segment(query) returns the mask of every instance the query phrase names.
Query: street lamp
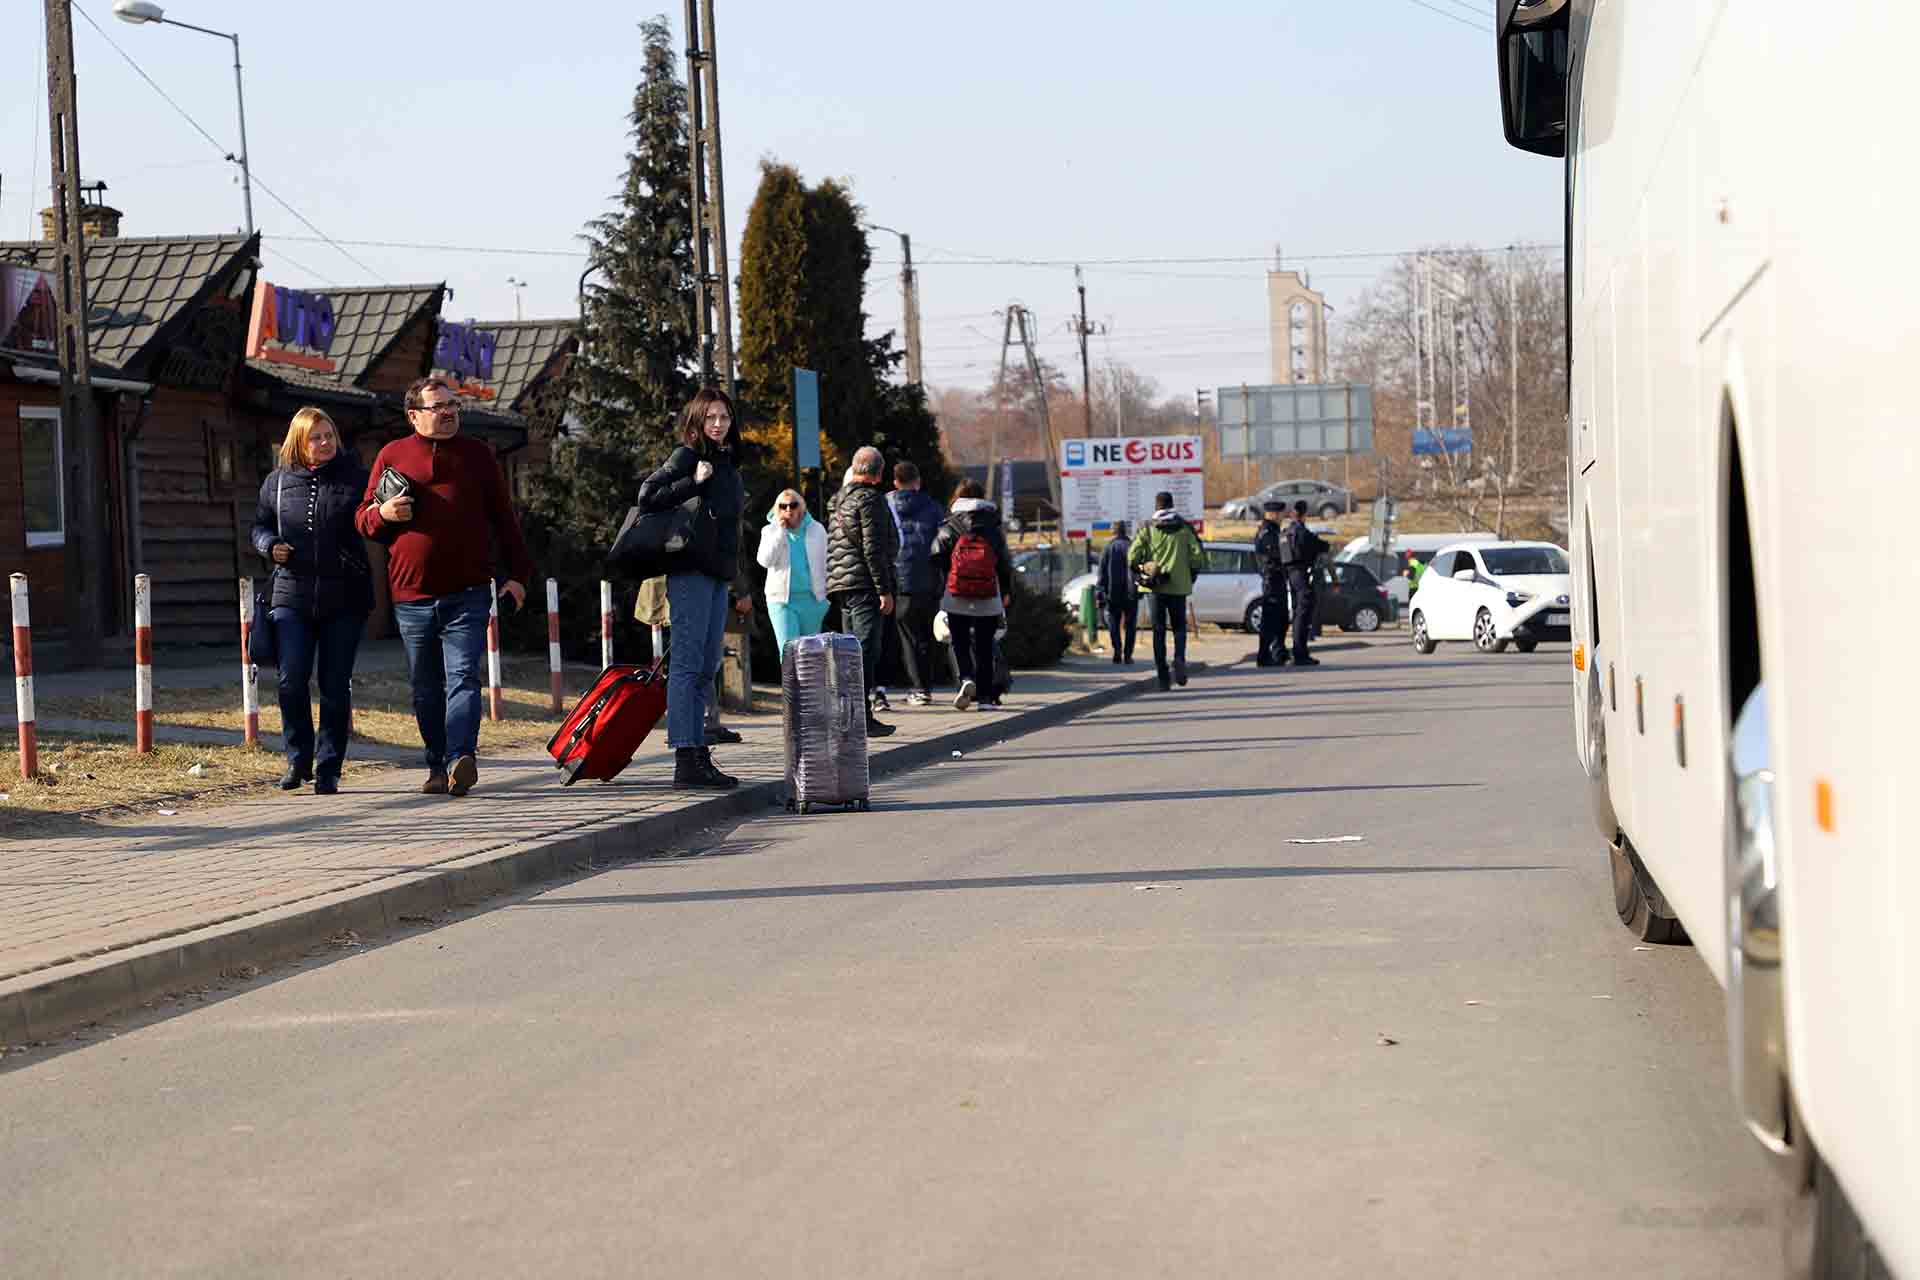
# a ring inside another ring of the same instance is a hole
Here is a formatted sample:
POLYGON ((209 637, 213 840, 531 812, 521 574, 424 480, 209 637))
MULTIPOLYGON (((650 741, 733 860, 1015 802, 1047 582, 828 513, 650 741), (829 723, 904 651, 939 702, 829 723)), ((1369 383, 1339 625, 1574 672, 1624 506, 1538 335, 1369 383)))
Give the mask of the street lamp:
POLYGON ((234 47, 234 71, 239 112, 240 150, 238 155, 229 154, 226 159, 237 160, 242 174, 246 232, 250 239, 254 233, 249 162, 245 123, 244 98, 238 36, 166 18, 162 6, 147 0, 115 0, 113 8, 115 16, 130 24, 141 25, 150 23, 171 25, 229 40, 234 47))
POLYGON ((522 314, 521 291, 525 286, 527 282, 511 275, 506 281, 515 291, 515 317, 517 322, 523 318, 522 314))

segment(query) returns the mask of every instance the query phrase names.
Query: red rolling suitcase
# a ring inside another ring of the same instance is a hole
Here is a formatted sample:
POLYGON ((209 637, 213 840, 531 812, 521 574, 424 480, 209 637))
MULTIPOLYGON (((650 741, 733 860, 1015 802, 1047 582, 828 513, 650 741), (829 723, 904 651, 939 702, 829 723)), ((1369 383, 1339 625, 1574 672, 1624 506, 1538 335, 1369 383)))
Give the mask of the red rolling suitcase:
POLYGON ((666 680, 663 661, 647 666, 616 665, 606 668, 569 714, 547 745, 568 786, 583 778, 604 781, 619 775, 666 710, 666 680))

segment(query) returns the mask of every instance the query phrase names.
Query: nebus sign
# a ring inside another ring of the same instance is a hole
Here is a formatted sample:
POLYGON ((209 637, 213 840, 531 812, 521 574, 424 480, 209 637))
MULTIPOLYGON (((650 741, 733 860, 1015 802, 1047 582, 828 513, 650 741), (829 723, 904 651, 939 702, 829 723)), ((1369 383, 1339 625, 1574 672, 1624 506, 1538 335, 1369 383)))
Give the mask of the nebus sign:
POLYGON ((1163 491, 1173 495, 1175 509, 1197 526, 1204 519, 1203 446, 1200 436, 1073 438, 1061 443, 1063 527, 1066 537, 1084 537, 1090 530, 1108 527, 1113 521, 1124 520, 1135 524, 1152 516, 1154 495, 1163 491))
POLYGON ((246 358, 272 363, 281 363, 321 372, 334 372, 337 364, 327 354, 336 328, 335 311, 326 295, 279 287, 262 279, 256 281, 246 349, 246 358))

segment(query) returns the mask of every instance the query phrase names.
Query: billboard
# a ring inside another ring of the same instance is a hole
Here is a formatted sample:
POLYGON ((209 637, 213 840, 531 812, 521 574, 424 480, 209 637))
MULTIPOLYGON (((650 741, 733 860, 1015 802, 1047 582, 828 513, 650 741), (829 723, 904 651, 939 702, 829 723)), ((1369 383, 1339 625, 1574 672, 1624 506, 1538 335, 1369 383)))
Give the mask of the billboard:
POLYGON ((338 366, 328 353, 336 327, 335 309, 326 295, 274 285, 262 278, 256 280, 245 353, 247 359, 286 364, 317 372, 334 372, 338 366))
POLYGON ((1370 384, 1337 384, 1288 384, 1218 387, 1215 394, 1222 456, 1233 457, 1307 456, 1373 451, 1373 420, 1370 384))
POLYGON ((1464 454, 1472 452, 1472 429, 1467 427, 1449 428, 1434 428, 1416 427, 1413 432, 1411 453, 1416 456, 1427 456, 1449 454, 1464 454))
POLYGON ((1198 528, 1204 518, 1203 441, 1198 435, 1173 436, 1078 438, 1064 440, 1061 445, 1062 527, 1065 538, 1085 537, 1093 530, 1109 527, 1117 519, 1136 527, 1152 515, 1154 494, 1163 490, 1172 493, 1176 510, 1198 528))

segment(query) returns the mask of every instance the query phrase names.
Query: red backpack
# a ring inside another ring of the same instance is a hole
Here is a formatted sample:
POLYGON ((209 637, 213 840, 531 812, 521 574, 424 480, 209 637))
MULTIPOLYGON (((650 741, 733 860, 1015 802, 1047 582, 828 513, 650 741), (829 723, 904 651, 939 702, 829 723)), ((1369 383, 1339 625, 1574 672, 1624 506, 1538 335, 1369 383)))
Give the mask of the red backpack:
POLYGON ((998 597, 999 591, 996 569, 997 559, 991 543, 981 533, 969 532, 959 536, 953 547, 946 589, 949 595, 963 599, 982 599, 998 597))

